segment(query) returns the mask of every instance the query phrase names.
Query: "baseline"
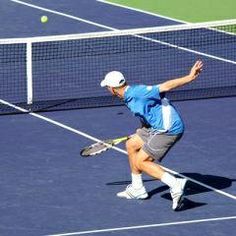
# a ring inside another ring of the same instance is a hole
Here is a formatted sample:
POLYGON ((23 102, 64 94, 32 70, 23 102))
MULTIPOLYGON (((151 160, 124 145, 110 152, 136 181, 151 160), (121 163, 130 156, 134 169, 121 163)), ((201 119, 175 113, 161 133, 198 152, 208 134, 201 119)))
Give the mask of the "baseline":
POLYGON ((155 224, 143 225, 131 226, 127 227, 111 228, 96 230, 85 231, 81 231, 69 233, 56 234, 48 235, 46 236, 65 236, 80 235, 91 234, 109 232, 119 231, 130 230, 139 229, 150 228, 154 228, 168 226, 181 225, 192 224, 201 223, 218 221, 231 220, 236 220, 236 216, 230 216, 228 217, 209 218, 204 219, 194 220, 181 221, 164 223, 155 224))

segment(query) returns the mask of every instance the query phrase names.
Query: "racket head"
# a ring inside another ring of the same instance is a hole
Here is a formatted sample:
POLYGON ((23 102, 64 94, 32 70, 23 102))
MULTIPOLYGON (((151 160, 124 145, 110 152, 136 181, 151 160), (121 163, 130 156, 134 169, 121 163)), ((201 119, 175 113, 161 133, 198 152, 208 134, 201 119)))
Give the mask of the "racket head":
POLYGON ((113 145, 113 140, 111 139, 107 139, 109 140, 103 140, 105 141, 95 143, 82 149, 80 153, 81 156, 83 157, 87 157, 94 156, 111 148, 114 144, 113 145))
POLYGON ((131 136, 124 136, 122 137, 121 137, 113 139, 109 139, 95 143, 82 149, 80 153, 81 156, 83 157, 87 157, 94 156, 103 152, 111 148, 112 148, 112 146, 116 145, 124 141, 128 140, 131 136))

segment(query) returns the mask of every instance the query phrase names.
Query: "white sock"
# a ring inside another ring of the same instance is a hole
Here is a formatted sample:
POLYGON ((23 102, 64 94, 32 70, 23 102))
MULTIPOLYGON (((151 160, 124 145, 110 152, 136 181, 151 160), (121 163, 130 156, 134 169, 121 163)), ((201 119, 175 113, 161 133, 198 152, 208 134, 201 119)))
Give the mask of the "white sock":
POLYGON ((133 188, 138 189, 142 187, 143 187, 142 174, 136 174, 132 173, 131 175, 132 179, 132 184, 133 188))
POLYGON ((167 172, 165 172, 162 177, 161 180, 161 181, 167 185, 171 188, 173 188, 175 186, 176 182, 176 178, 172 175, 167 172))

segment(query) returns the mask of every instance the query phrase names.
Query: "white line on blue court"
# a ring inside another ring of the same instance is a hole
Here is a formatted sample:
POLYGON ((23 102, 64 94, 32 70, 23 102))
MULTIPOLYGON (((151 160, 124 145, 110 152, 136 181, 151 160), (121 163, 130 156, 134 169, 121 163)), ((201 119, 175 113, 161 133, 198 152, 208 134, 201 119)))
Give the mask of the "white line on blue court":
POLYGON ((58 15, 65 17, 82 22, 93 25, 98 27, 103 28, 110 30, 116 31, 117 29, 107 26, 91 21, 75 16, 74 16, 57 11, 42 7, 32 4, 23 1, 17 0, 9 0, 9 1, 29 7, 40 10, 46 12, 47 12, 58 15))
POLYGON ((228 217, 209 218, 194 220, 181 221, 173 222, 163 223, 144 225, 131 226, 125 227, 113 228, 99 229, 95 230, 81 231, 68 233, 52 234, 46 236, 67 236, 78 235, 93 234, 109 232, 122 231, 129 230, 153 228, 169 226, 183 225, 190 224, 205 223, 217 221, 236 220, 236 216, 230 216, 228 217))
POLYGON ((104 0, 97 0, 95 1, 100 2, 102 3, 111 5, 127 9, 138 12, 153 16, 162 18, 173 21, 181 23, 190 23, 186 21, 185 21, 170 17, 165 16, 160 14, 154 13, 147 11, 139 9, 132 7, 127 6, 120 4, 112 2, 111 2, 104 0))
MULTIPOLYGON (((115 31, 119 31, 121 30, 113 27, 105 26, 107 25, 97 23, 93 21, 86 20, 82 18, 77 17, 67 14, 53 10, 35 5, 34 4, 30 4, 26 2, 18 0, 8 0, 22 5, 24 5, 33 8, 48 12, 52 13, 66 17, 89 24, 93 25, 110 30, 115 31)), ((233 64, 236 64, 236 61, 233 61, 225 58, 219 57, 209 54, 198 51, 183 47, 181 47, 177 45, 169 43, 163 41, 157 40, 147 37, 136 35, 132 35, 135 37, 137 37, 150 41, 164 45, 166 45, 170 47, 189 52, 195 54, 203 56, 217 60, 233 64)))
MULTIPOLYGON (((122 8, 138 12, 149 15, 165 19, 173 21, 180 23, 187 24, 191 24, 191 22, 185 21, 175 18, 159 14, 150 12, 145 10, 142 10, 137 8, 131 7, 116 3, 105 0, 97 0, 95 1, 100 2, 102 3, 111 5, 122 8)), ((209 28, 209 30, 220 32, 224 34, 236 35, 234 33, 228 32, 214 28, 209 28)))
MULTIPOLYGON (((29 113, 29 111, 25 109, 10 103, 4 100, 0 99, 0 103, 15 109, 23 113, 26 113, 32 116, 40 119, 45 121, 62 128, 69 131, 77 134, 84 137, 96 142, 100 142, 103 141, 83 132, 68 126, 57 121, 53 120, 49 118, 36 113, 32 112, 29 113)), ((208 185, 191 178, 181 174, 177 172, 162 166, 165 170, 171 173, 185 178, 189 180, 190 181, 202 186, 215 192, 230 198, 234 200, 236 200, 236 196, 233 195, 217 189, 208 185)), ((111 148, 123 154, 127 155, 127 152, 124 150, 117 147, 113 147, 111 148)))

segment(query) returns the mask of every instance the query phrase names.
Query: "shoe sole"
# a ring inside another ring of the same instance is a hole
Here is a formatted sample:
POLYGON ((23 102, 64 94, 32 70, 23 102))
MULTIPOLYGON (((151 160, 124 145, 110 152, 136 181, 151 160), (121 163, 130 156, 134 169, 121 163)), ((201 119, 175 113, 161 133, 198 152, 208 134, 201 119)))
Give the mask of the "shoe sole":
POLYGON ((135 199, 137 199, 144 200, 148 198, 148 194, 146 193, 140 196, 138 196, 140 197, 135 199))
POLYGON ((172 210, 177 211, 181 209, 185 194, 185 191, 186 185, 188 181, 189 180, 186 180, 183 186, 183 192, 179 199, 178 204, 177 202, 177 207, 174 209, 172 210))
POLYGON ((144 194, 143 194, 137 197, 132 197, 129 195, 123 196, 125 195, 118 195, 117 193, 117 197, 126 199, 131 200, 143 200, 148 198, 148 194, 146 193, 144 194))
POLYGON ((179 200, 176 208, 172 210, 176 211, 180 210, 182 208, 182 204, 184 199, 184 194, 182 195, 181 196, 179 200))

